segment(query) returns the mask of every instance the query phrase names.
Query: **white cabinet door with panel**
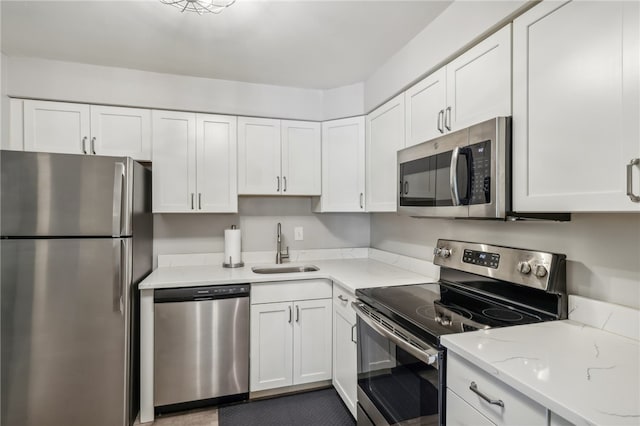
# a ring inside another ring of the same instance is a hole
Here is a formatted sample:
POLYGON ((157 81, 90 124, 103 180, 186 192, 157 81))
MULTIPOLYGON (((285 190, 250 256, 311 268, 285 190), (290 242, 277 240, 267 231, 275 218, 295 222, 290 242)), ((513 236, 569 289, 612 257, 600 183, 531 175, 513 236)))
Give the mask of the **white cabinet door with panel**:
POLYGON ((356 316, 355 312, 350 305, 355 299, 354 295, 345 291, 334 283, 333 330, 333 377, 332 382, 334 387, 353 416, 357 417, 357 357, 356 316))
POLYGON ((282 195, 321 195, 321 123, 282 120, 281 125, 281 135, 282 139, 281 152, 281 176, 282 182, 281 189, 282 195))
POLYGON ((323 212, 365 212, 365 117, 357 117, 330 121, 322 123, 322 193, 316 211, 323 212))
POLYGON ((295 316, 294 328, 293 365, 293 384, 301 384, 331 379, 332 375, 332 299, 321 299, 319 300, 306 300, 294 302, 295 316))
POLYGON ((77 154, 90 154, 90 106, 85 104, 28 100, 25 100, 23 106, 24 134, 24 151, 30 151, 77 154))
POLYGON ((397 172, 397 151, 404 147, 405 131, 405 110, 404 94, 400 94, 371 113, 366 118, 366 212, 395 212, 397 208, 398 177, 397 172))
POLYGON ((153 171, 152 175, 153 213, 173 212, 174 213, 195 211, 196 177, 196 116, 192 113, 156 110, 152 112, 152 119, 153 147, 152 151, 153 171))
POLYGON ((446 417, 447 425, 452 426, 494 426, 496 425, 478 411, 449 389, 446 389, 446 401, 447 415, 446 417))
POLYGON ((293 354, 292 350, 293 340, 293 308, 291 302, 259 304, 251 305, 251 343, 250 350, 251 358, 250 381, 251 392, 291 385, 293 381, 293 354))
POLYGON ((443 134, 461 129, 497 116, 511 116, 511 25, 507 25, 470 49, 405 92, 406 116, 406 147, 411 146, 431 139, 443 134))
POLYGON ((281 193, 282 186, 281 177, 281 133, 280 120, 244 117, 238 117, 238 193, 242 195, 277 195, 281 193))
POLYGON ((189 212, 198 213, 237 212, 236 159, 236 117, 168 111, 153 111, 153 213, 172 213, 189 212))
POLYGON ((109 156, 128 156, 140 161, 151 161, 151 111, 146 109, 92 105, 90 108, 91 112, 91 135, 90 146, 93 154, 109 156))
POLYGON ((640 158, 640 71, 640 4, 636 2, 604 2, 575 1, 571 2, 544 2, 514 20, 513 163, 513 206, 515 211, 547 212, 560 211, 575 212, 640 211, 640 186, 640 160, 631 161, 640 158))

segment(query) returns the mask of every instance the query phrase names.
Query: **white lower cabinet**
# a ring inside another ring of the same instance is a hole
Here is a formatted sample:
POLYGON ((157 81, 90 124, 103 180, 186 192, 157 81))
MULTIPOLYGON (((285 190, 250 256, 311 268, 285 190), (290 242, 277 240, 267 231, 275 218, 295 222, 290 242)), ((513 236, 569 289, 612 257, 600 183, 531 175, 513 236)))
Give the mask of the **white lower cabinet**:
POLYGON ((447 386, 446 421, 448 425, 518 425, 522 426, 547 424, 547 412, 546 408, 467 361, 450 350, 447 355, 447 386))
POLYGON ((331 282, 327 280, 303 280, 296 281, 255 284, 252 289, 251 324, 251 344, 250 391, 253 392, 282 387, 330 380, 332 376, 332 317, 331 282))
POLYGON ((333 385, 336 390, 355 419, 357 410, 357 358, 356 315, 350 305, 356 298, 353 294, 344 290, 334 284, 333 315, 333 385))

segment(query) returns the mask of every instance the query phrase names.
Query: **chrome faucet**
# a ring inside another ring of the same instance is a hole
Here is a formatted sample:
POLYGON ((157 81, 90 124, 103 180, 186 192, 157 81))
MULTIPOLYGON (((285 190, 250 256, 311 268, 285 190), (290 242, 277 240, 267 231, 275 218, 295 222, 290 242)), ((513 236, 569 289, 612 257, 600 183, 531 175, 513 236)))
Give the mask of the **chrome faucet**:
POLYGON ((276 260, 276 264, 281 264, 283 259, 289 259, 289 249, 288 245, 285 253, 282 252, 281 245, 281 223, 277 223, 277 247, 276 260))

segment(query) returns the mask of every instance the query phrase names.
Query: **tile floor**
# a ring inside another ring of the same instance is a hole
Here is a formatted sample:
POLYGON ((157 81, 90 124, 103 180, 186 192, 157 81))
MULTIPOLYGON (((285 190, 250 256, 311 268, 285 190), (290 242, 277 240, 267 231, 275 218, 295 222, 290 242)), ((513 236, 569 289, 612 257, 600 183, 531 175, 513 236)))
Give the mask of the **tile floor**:
POLYGON ((154 422, 141 424, 137 420, 134 424, 134 426, 210 426, 218 426, 218 408, 208 408, 173 414, 167 414, 156 418, 154 422))

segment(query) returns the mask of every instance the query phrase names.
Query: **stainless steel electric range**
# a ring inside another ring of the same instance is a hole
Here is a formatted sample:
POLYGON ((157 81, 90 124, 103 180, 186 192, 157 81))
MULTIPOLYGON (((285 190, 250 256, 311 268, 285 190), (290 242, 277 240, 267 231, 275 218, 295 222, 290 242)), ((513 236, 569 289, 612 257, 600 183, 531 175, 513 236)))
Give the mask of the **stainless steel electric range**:
POLYGON ((357 312, 358 350, 358 425, 445 425, 446 351, 440 344, 440 337, 446 334, 554 320, 566 318, 565 256, 560 254, 459 241, 439 240, 434 252, 434 263, 441 266, 441 279, 435 283, 363 289, 355 292, 358 300, 351 305, 357 312))

